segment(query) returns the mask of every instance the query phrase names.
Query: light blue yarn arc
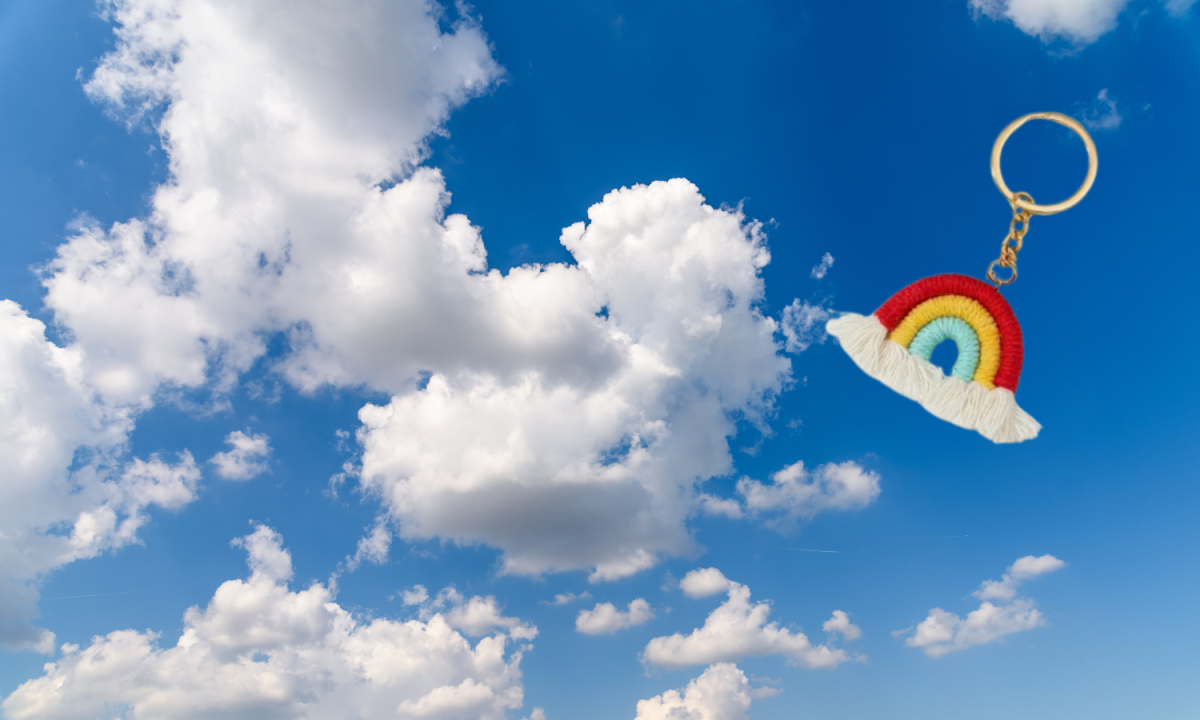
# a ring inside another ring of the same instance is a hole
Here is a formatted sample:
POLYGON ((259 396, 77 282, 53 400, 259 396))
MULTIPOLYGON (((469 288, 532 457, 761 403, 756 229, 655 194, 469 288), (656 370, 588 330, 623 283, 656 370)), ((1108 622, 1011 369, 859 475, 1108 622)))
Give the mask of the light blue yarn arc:
POLYGON ((921 329, 910 343, 909 354, 929 361, 935 348, 947 339, 953 340, 958 350, 958 356, 950 374, 967 382, 973 381, 980 357, 980 345, 973 328, 962 319, 955 317, 941 317, 930 322, 921 329))

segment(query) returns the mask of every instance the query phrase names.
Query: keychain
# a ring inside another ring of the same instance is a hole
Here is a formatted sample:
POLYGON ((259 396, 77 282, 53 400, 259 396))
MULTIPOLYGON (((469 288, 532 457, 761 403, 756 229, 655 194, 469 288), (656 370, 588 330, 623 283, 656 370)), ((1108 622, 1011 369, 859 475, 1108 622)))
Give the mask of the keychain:
POLYGON ((826 327, 860 368, 895 391, 916 401, 937 417, 979 433, 995 443, 1013 443, 1035 438, 1042 426, 1016 404, 1015 396, 1023 361, 1022 333, 1015 314, 998 290, 1017 278, 1017 259, 1032 216, 1056 214, 1074 206, 1088 193, 1096 177, 1098 161, 1094 143, 1082 124, 1058 112, 1028 114, 1010 123, 998 136, 991 155, 991 173, 996 184, 1013 208, 1013 218, 997 259, 988 266, 986 276, 996 287, 966 275, 946 274, 924 278, 900 290, 870 316, 847 313, 829 321, 826 327), (1053 205, 1037 205, 1028 193, 1010 191, 1001 175, 1000 158, 1004 144, 1019 127, 1033 119, 1054 121, 1075 131, 1085 143, 1089 164, 1085 181, 1069 199, 1053 205), (957 346, 958 356, 948 376, 929 360, 935 347, 949 339, 957 346))

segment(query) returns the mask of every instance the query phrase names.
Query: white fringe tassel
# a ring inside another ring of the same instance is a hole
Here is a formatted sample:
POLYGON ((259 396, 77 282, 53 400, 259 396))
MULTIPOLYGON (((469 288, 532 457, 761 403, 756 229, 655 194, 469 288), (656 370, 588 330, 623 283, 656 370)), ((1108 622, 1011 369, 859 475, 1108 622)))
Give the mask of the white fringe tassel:
POLYGON ((827 333, 838 338, 843 348, 866 373, 901 394, 919 403, 935 416, 964 428, 975 430, 995 443, 1016 443, 1036 437, 1041 428, 1040 424, 1017 405, 1012 391, 1004 388, 987 389, 979 383, 965 381, 945 374, 940 368, 925 360, 909 354, 906 348, 887 339, 887 330, 874 315, 864 316, 848 313, 827 322, 827 333))

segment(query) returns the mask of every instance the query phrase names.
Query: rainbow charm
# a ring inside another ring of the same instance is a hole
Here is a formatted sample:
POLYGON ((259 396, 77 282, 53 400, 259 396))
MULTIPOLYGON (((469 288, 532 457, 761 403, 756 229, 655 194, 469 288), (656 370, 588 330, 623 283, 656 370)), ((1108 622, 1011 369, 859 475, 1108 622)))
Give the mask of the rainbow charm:
POLYGON ((1015 396, 1023 361, 1023 344, 1020 326, 1009 304, 994 287, 976 279, 958 274, 945 274, 922 279, 897 292, 870 317, 847 313, 827 322, 827 332, 838 338, 846 352, 865 372, 901 394, 918 402, 935 416, 965 428, 972 429, 996 443, 1018 442, 1034 438, 1042 426, 1016 405, 1015 396), (949 376, 929 361, 935 347, 945 340, 953 340, 959 354, 949 376))

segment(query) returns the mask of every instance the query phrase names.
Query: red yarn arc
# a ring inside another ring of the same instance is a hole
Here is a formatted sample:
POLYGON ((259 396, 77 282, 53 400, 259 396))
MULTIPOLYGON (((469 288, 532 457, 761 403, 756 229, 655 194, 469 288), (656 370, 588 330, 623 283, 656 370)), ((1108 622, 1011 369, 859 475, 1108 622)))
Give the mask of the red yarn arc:
POLYGON ((993 382, 997 386, 1016 392, 1023 363, 1023 340, 1019 323, 1010 306, 995 287, 972 277, 956 274, 943 274, 925 278, 911 284, 896 293, 874 313, 890 334, 918 304, 933 298, 945 295, 960 295, 976 300, 991 314, 999 330, 1001 347, 999 368, 993 382))

